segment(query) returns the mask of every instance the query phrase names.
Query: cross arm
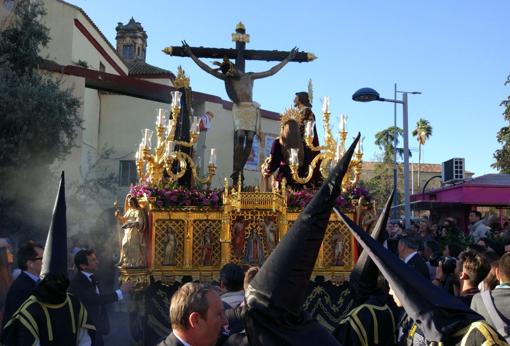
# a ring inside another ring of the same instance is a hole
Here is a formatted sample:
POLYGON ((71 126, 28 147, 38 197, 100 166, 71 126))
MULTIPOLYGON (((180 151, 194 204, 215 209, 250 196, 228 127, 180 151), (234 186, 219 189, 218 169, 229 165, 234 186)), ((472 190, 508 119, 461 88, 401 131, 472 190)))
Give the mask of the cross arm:
POLYGON ((251 76, 252 79, 256 79, 268 77, 273 75, 283 68, 291 59, 293 59, 298 51, 297 46, 290 51, 290 52, 285 59, 278 64, 274 66, 270 69, 264 72, 252 73, 251 76))
MULTIPOLYGON (((244 50, 244 56, 246 60, 273 61, 282 61, 289 55, 290 51, 266 50, 244 50)), ((232 60, 237 58, 237 50, 235 49, 214 48, 202 47, 191 47, 194 54, 198 57, 202 58, 223 59, 225 56, 232 60)), ((313 53, 305 52, 296 52, 296 55, 289 61, 294 62, 309 62, 314 60, 317 58, 313 53)), ((163 52, 172 56, 183 57, 187 57, 189 56, 181 46, 170 46, 163 49, 163 52)))
POLYGON ((184 41, 183 42, 183 46, 181 47, 185 53, 186 55, 184 56, 190 57, 201 69, 217 78, 222 79, 220 80, 225 80, 225 76, 221 73, 220 74, 217 70, 213 69, 198 58, 193 52, 191 47, 184 41))

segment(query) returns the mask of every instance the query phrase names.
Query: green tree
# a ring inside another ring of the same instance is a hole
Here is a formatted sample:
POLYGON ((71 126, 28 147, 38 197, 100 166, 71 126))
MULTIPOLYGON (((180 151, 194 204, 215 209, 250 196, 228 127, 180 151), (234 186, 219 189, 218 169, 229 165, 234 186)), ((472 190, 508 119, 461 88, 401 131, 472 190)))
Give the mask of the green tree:
MULTIPOLYGON (((502 127, 497 134, 497 139, 500 144, 502 144, 502 149, 497 149, 493 155, 496 160, 497 161, 490 166, 498 170, 504 174, 510 174, 510 96, 500 104, 505 107, 503 114, 505 120, 509 122, 509 126, 502 127)), ((510 74, 505 83, 505 85, 510 83, 510 74)))
POLYGON ((432 127, 429 122, 430 121, 420 118, 416 124, 416 128, 412 131, 412 135, 416 138, 419 144, 419 151, 418 174, 418 188, 420 187, 420 183, 421 161, 421 151, 422 147, 430 137, 432 134, 432 127))
MULTIPOLYGON (((395 142, 395 137, 397 146, 396 149, 397 156, 403 157, 404 149, 398 146, 400 142, 399 137, 403 136, 403 131, 401 128, 392 126, 380 131, 375 134, 375 143, 382 151, 382 160, 375 165, 373 177, 367 182, 367 186, 378 206, 382 206, 392 192, 393 186, 395 142)), ((401 172, 398 176, 402 176, 401 172)), ((399 166, 399 171, 402 170, 399 166)), ((401 188, 398 189, 400 192, 401 188)))
POLYGON ((72 90, 64 89, 60 80, 51 77, 38 68, 43 61, 39 55, 40 49, 49 42, 48 29, 38 21, 46 13, 41 1, 21 0, 15 8, 15 21, 0 34, 0 230, 11 233, 36 228, 47 228, 51 204, 47 202, 53 198, 56 188, 56 178, 51 173, 50 165, 56 161, 64 159, 73 147, 82 122, 79 112, 80 102, 72 94, 72 90), (38 197, 45 202, 44 207, 37 205, 38 197))
POLYGON ((393 162, 394 156, 394 142, 396 136, 396 142, 397 146, 396 150, 398 156, 402 157, 404 152, 403 148, 398 148, 399 141, 399 137, 403 136, 403 130, 398 127, 389 127, 385 129, 376 133, 375 136, 375 143, 383 152, 383 162, 393 162))

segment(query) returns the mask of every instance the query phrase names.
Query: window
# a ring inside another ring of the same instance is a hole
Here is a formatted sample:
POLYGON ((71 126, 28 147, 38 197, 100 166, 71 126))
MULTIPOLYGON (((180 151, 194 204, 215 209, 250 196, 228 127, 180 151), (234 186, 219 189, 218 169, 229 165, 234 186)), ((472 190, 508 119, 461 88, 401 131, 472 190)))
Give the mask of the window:
POLYGON ((119 163, 119 185, 122 186, 129 186, 133 184, 136 184, 138 179, 137 176, 136 168, 136 164, 135 160, 120 160, 119 163))
POLYGON ((105 72, 105 65, 103 65, 100 61, 99 66, 99 71, 101 72, 105 72))
POLYGON ((133 59, 134 55, 134 46, 132 45, 124 45, 123 48, 122 55, 124 59, 133 59))

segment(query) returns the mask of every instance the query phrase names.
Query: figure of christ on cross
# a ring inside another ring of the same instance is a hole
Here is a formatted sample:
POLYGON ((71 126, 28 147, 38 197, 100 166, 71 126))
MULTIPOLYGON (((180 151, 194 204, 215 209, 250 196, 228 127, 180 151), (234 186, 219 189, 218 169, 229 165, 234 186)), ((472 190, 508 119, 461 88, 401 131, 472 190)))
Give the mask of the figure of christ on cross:
POLYGON ((240 68, 236 57, 236 64, 233 64, 226 56, 222 63, 216 63, 220 67, 213 69, 202 61, 192 52, 192 48, 183 40, 183 50, 196 64, 206 72, 219 79, 224 81, 227 94, 233 103, 234 129, 235 130, 234 139, 233 172, 231 177, 235 186, 240 176, 243 181, 243 170, 251 152, 253 139, 260 126, 260 114, 259 105, 253 102, 253 88, 254 80, 271 76, 275 74, 297 55, 298 49, 294 47, 285 59, 267 71, 254 73, 255 72, 244 72, 244 57, 240 68))

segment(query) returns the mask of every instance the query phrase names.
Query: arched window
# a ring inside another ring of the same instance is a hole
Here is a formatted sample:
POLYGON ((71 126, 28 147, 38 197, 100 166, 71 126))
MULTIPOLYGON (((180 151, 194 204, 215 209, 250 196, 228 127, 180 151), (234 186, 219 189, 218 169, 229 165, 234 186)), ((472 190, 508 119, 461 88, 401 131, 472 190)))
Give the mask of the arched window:
POLYGON ((122 55, 124 59, 133 59, 134 55, 134 46, 131 44, 127 44, 123 45, 122 55))

